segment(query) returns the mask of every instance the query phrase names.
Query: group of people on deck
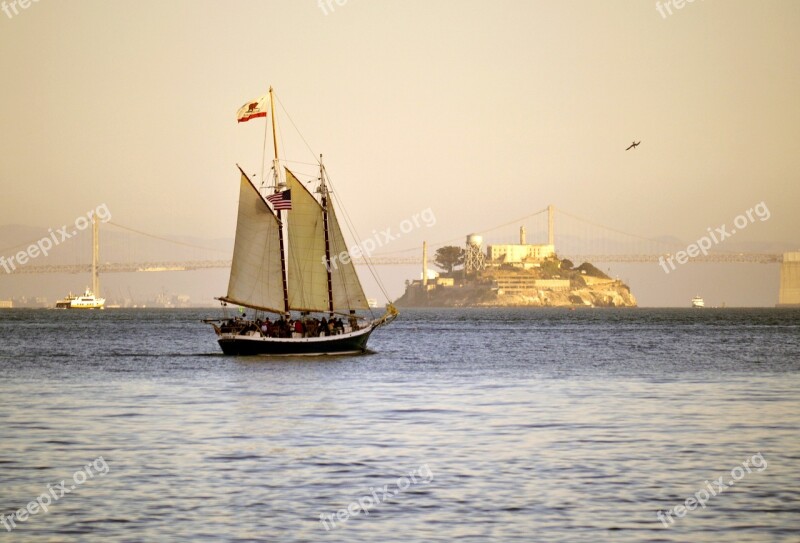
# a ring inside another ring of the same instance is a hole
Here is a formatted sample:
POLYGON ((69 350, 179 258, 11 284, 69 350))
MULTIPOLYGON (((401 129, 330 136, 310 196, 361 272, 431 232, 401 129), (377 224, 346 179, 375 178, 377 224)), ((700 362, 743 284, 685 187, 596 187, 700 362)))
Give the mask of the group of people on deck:
MULTIPOLYGON (((285 338, 298 338, 332 336, 345 333, 345 325, 341 318, 332 316, 328 320, 324 317, 321 319, 304 317, 297 319, 281 317, 273 321, 268 318, 251 321, 246 320, 246 315, 242 315, 241 319, 231 319, 231 321, 238 321, 240 326, 244 325, 242 332, 253 331, 259 331, 264 337, 285 338)), ((357 317, 352 313, 348 319, 349 328, 348 332, 354 332, 359 329, 357 317)), ((234 322, 229 323, 233 326, 234 322)))

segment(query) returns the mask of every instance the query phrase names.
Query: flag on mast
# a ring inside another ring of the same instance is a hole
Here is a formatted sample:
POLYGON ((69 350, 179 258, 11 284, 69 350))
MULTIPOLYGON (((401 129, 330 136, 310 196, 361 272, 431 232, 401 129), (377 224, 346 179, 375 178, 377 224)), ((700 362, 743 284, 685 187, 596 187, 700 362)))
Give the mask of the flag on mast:
POLYGON ((266 95, 245 104, 237 111, 237 120, 239 123, 248 121, 254 118, 265 117, 267 116, 268 96, 266 95))
POLYGON ((275 210, 292 210, 291 194, 291 190, 284 190, 286 191, 279 192, 269 196, 266 198, 273 206, 275 210))

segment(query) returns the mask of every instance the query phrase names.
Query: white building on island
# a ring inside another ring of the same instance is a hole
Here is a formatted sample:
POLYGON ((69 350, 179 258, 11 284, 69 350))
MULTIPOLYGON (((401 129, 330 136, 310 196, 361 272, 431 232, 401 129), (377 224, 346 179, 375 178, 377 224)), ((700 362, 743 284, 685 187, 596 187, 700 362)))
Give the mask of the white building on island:
POLYGON ((526 267, 536 267, 543 261, 555 257, 555 248, 553 243, 543 244, 526 244, 525 226, 520 227, 520 244, 500 244, 487 246, 487 257, 491 265, 511 264, 526 267))

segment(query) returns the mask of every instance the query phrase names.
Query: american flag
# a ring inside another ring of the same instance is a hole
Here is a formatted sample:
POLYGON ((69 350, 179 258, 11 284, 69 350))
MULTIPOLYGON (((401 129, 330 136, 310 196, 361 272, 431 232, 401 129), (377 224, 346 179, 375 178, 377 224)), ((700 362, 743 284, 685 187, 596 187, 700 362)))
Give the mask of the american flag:
POLYGON ((275 210, 292 210, 291 199, 291 190, 286 190, 281 192, 271 195, 266 198, 272 205, 275 210))

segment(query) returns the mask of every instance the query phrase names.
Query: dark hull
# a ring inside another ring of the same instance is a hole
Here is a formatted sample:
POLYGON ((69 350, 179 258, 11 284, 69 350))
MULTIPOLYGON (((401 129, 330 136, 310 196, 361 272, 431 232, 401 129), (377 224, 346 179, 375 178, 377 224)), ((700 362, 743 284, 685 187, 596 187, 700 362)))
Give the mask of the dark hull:
POLYGON ((355 333, 338 336, 304 339, 280 339, 242 336, 222 337, 218 340, 224 354, 244 356, 253 355, 276 355, 291 356, 295 355, 306 356, 348 354, 360 354, 366 351, 367 342, 372 328, 355 333))

